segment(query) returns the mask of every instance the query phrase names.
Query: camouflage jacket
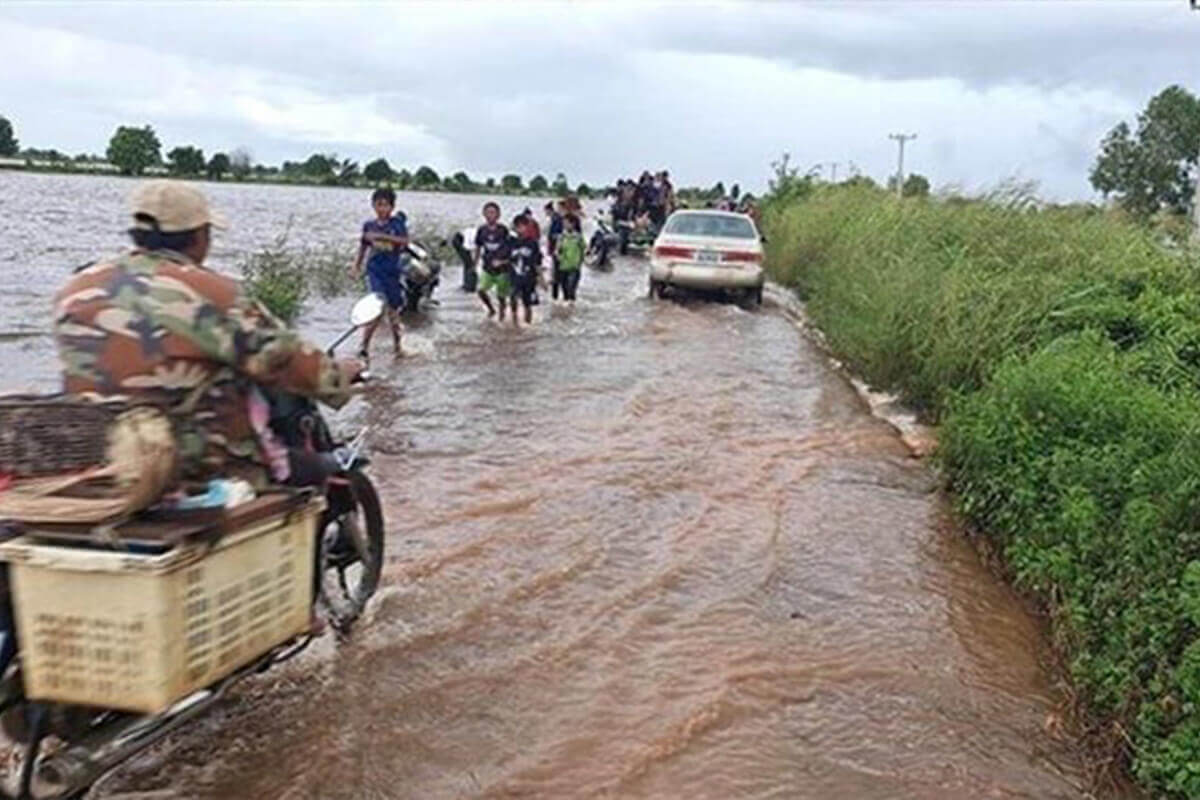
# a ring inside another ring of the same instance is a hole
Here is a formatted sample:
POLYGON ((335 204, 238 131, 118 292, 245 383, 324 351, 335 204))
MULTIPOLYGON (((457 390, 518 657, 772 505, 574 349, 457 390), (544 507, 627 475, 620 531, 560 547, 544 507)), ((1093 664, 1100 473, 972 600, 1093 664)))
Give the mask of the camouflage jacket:
POLYGON ((55 338, 64 368, 64 391, 133 396, 173 407, 181 421, 180 448, 183 455, 183 479, 200 479, 217 474, 236 474, 261 482, 267 461, 249 417, 248 394, 254 384, 313 397, 335 406, 344 403, 348 395, 333 359, 306 342, 246 296, 240 282, 207 269, 172 251, 135 251, 115 259, 99 262, 79 270, 54 298, 55 338))

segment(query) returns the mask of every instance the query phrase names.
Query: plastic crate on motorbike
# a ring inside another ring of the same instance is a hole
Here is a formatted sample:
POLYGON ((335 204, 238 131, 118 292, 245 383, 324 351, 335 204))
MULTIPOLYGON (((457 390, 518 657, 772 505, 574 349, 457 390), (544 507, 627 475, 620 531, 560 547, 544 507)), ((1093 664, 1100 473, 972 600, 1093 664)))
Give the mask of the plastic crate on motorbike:
POLYGON ((263 499, 242 510, 206 509, 201 514, 151 509, 172 486, 177 472, 177 445, 170 418, 158 407, 133 403, 126 399, 59 395, 47 397, 13 396, 0 399, 0 470, 9 478, 0 496, 0 520, 6 521, 10 539, 0 545, 0 560, 7 562, 15 628, 21 644, 23 693, 30 699, 154 713, 305 631, 309 624, 316 523, 324 504, 318 499, 281 496, 263 499))

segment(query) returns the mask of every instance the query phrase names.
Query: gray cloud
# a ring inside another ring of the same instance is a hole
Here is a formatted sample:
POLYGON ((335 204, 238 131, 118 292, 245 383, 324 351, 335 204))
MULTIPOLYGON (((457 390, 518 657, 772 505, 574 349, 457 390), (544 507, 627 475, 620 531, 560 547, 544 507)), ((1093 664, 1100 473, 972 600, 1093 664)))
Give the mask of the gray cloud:
POLYGON ((673 25, 667 40, 674 46, 705 53, 747 53, 780 59, 800 67, 815 67, 884 80, 957 79, 973 90, 1015 84, 1057 89, 1069 86, 1104 88, 1140 97, 1148 89, 1157 91, 1163 78, 1194 82, 1200 75, 1200 19, 1188 12, 1185 2, 995 2, 859 3, 801 6, 770 5, 759 7, 753 19, 729 11, 717 25, 710 19, 687 17, 673 25))
POLYGON ((721 178, 761 187, 770 161, 785 149, 804 162, 853 162, 880 178, 893 167, 889 129, 919 129, 910 164, 939 183, 985 186, 1015 173, 1038 179, 1052 196, 1087 196, 1086 171, 1102 133, 1168 83, 1200 79, 1200 14, 1190 14, 1183 0, 1116 2, 995 2, 966 3, 690 4, 581 3, 360 5, 186 4, 164 6, 111 4, 8 5, 0 9, 0 49, 16 49, 15 69, 0 77, 0 97, 30 144, 97 151, 116 123, 150 121, 170 143, 197 142, 210 149, 243 145, 268 162, 328 149, 360 159, 382 154, 404 164, 428 163, 478 174, 566 172, 574 180, 602 181, 646 167, 668 166, 685 182, 710 183, 721 178))

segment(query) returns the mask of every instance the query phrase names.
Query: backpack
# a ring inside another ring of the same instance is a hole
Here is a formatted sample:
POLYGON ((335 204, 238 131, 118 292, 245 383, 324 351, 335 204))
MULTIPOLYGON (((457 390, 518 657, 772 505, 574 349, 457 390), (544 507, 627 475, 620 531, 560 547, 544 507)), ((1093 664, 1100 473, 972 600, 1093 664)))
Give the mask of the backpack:
POLYGON ((582 235, 577 232, 564 232, 558 242, 558 247, 557 251, 560 271, 570 271, 578 269, 583 262, 584 254, 584 244, 582 235))

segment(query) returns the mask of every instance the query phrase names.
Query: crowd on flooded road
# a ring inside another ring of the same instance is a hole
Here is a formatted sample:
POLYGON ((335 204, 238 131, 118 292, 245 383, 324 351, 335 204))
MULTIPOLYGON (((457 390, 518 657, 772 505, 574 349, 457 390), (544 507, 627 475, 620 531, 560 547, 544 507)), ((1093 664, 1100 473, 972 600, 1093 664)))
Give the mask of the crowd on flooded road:
POLYGON ((676 207, 675 191, 667 170, 663 170, 652 176, 648 171, 643 172, 639 179, 619 179, 616 188, 616 197, 610 213, 614 223, 626 222, 634 223, 641 217, 656 227, 661 227, 666 218, 676 207))
MULTIPOLYGON (((587 261, 584 235, 605 215, 569 196, 528 209, 523 198, 481 205, 479 225, 454 237, 467 259, 462 296, 444 303, 424 342, 438 358, 412 358, 337 421, 372 427, 381 445, 371 451, 376 543, 365 627, 335 669, 302 669, 176 737, 165 756, 131 761, 117 789, 183 788, 197 797, 387 796, 399 786, 416 797, 462 794, 454 769, 428 768, 469 758, 490 765, 474 782, 478 795, 776 796, 803 785, 810 796, 949 797, 977 793, 1067 797, 1079 781, 1065 743, 1038 734, 1057 699, 1039 665, 1040 629, 944 523, 942 503, 891 428, 864 412, 851 387, 781 314, 752 316, 722 305, 664 307, 631 301, 637 290, 691 220, 750 233, 718 254, 758 252, 756 233, 723 197, 708 210, 685 209, 664 172, 643 195, 639 181, 620 181, 617 194, 665 220, 646 269, 625 268, 585 286, 587 307, 570 314, 587 261), (532 320, 538 301, 562 303, 570 324, 546 325, 546 336, 507 334, 532 320), (381 735, 362 736, 364 718, 384 719, 381 735), (859 760, 847 766, 846 741, 863 745, 859 760), (897 732, 923 747, 896 749, 897 732)), ((56 330, 67 387, 197 402, 189 481, 220 472, 294 487, 329 483, 332 468, 344 472, 343 449, 310 451, 311 430, 294 440, 274 428, 269 387, 316 403, 351 395, 365 366, 303 341, 233 281, 206 267, 210 230, 222 223, 193 185, 160 181, 135 194, 131 219, 134 253, 82 267, 56 301, 56 330)), ((410 238, 412 217, 435 218, 416 203, 400 211, 395 193, 383 188, 350 197, 370 218, 347 225, 358 244, 350 268, 392 312, 389 322, 400 350, 400 319, 423 248, 410 238)), ((365 528, 346 526, 320 538, 330 558, 344 559, 365 528)), ((458 202, 439 222, 459 225, 482 199, 458 202)), ((728 271, 743 276, 753 260, 738 258, 728 271)), ((308 323, 333 324, 323 308, 308 323)))
MULTIPOLYGON (((527 207, 506 221, 499 203, 490 200, 480 209, 484 221, 472 232, 454 233, 447 243, 458 254, 463 266, 462 291, 477 294, 486 317, 518 326, 534 322, 534 310, 548 293, 552 304, 573 306, 577 301, 584 263, 606 269, 611 249, 625 255, 631 246, 649 247, 672 212, 688 206, 678 198, 668 170, 655 171, 644 170, 638 178, 619 178, 607 197, 612 203, 595 215, 595 230, 587 240, 583 234, 585 213, 577 195, 570 194, 545 204, 540 215, 527 207)), ((354 266, 356 276, 365 270, 368 288, 386 299, 395 351, 402 354, 399 310, 410 307, 412 283, 407 277, 410 253, 406 215, 396 209, 396 192, 382 187, 371 194, 375 217, 363 224, 360 250, 354 266)), ((758 222, 758 207, 752 195, 739 195, 735 193, 704 199, 707 208, 746 214, 758 222)), ((360 357, 367 359, 374 325, 365 331, 360 357)))
MULTIPOLYGON (((550 290, 552 301, 575 304, 586 247, 582 233, 582 209, 577 198, 571 195, 556 203, 548 202, 544 208, 548 229, 543 249, 541 226, 532 210, 527 207, 507 224, 501 221, 501 207, 492 200, 482 206, 483 223, 476 228, 469 247, 465 234, 456 232, 447 243, 458 253, 464 269, 461 290, 477 294, 489 318, 510 319, 517 326, 533 322, 533 307, 541 303, 539 290, 550 290)), ((386 299, 389 321, 396 354, 402 354, 400 312, 409 305, 412 282, 408 277, 414 257, 420 255, 410 247, 406 214, 396 208, 396 194, 390 187, 374 190, 370 199, 375 216, 363 223, 359 250, 352 271, 356 278, 365 274, 368 289, 386 299)), ((366 328, 359 358, 368 359, 374 324, 366 328)))

